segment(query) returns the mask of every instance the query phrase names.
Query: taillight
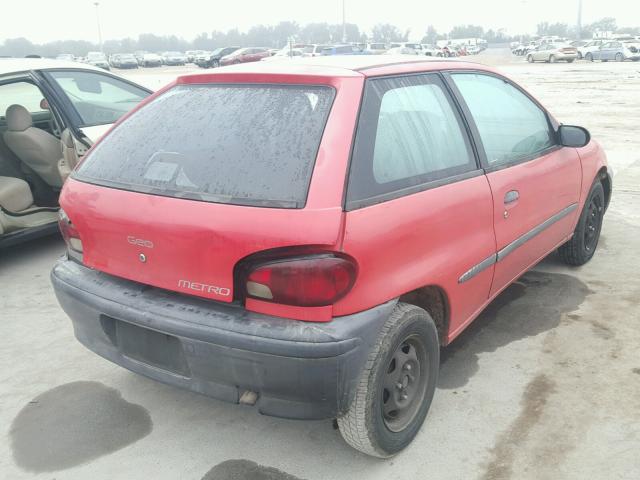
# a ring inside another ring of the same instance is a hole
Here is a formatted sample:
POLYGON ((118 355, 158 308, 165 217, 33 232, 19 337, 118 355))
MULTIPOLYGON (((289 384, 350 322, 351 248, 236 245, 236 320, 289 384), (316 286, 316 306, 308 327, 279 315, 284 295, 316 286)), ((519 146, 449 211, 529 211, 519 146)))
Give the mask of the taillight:
POLYGON ((79 233, 67 215, 61 208, 59 211, 59 218, 58 222, 61 234, 67 245, 70 254, 76 258, 78 258, 78 254, 81 256, 83 249, 81 238, 79 233))
POLYGON ((245 290, 247 297, 270 302, 301 307, 315 307, 331 305, 346 295, 353 286, 357 273, 356 264, 351 260, 329 254, 289 258, 270 261, 254 267, 246 277, 245 290))

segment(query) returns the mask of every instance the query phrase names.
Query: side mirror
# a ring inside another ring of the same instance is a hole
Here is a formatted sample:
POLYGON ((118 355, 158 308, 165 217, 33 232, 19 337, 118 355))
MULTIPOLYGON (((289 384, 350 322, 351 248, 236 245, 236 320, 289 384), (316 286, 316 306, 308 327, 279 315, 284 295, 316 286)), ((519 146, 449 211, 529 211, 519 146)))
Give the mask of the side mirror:
POLYGON ((568 147, 579 148, 586 146, 590 142, 591 136, 587 129, 578 126, 560 125, 558 132, 558 137, 561 145, 568 147))

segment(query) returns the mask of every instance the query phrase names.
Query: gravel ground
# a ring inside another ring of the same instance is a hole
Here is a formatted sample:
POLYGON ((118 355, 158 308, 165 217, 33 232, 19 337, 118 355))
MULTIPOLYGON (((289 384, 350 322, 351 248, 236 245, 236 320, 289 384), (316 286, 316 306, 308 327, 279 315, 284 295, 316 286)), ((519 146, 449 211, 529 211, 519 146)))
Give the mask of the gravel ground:
MULTIPOLYGON (((373 479, 635 479, 640 478, 640 278, 638 274, 640 243, 640 63, 528 64, 500 50, 490 50, 473 59, 498 66, 538 97, 563 123, 583 125, 604 145, 615 172, 614 194, 595 259, 582 268, 567 268, 553 254, 503 293, 451 346, 443 350, 439 386, 429 417, 414 443, 397 457, 387 460, 371 459, 348 448, 330 422, 298 422, 260 416, 253 408, 226 404, 148 380, 115 366, 86 350, 74 339, 71 325, 55 299, 48 278, 50 267, 65 248, 59 238, 47 238, 0 252, 0 334, 5 342, 0 350, 0 421, 5 439, 0 443, 0 477, 10 479, 235 479, 320 480, 360 478, 373 479)), ((187 67, 122 73, 155 89, 179 73, 195 70, 187 67)))

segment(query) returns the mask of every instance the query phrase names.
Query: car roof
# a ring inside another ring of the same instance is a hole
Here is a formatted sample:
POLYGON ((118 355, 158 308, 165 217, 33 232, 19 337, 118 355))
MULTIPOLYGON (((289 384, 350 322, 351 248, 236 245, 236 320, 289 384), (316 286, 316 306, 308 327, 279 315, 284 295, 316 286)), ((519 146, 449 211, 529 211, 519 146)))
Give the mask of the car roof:
POLYGON ((199 80, 207 82, 205 78, 223 74, 272 74, 309 75, 331 77, 342 77, 391 75, 395 73, 403 73, 457 69, 469 69, 489 71, 495 71, 482 64, 450 59, 445 60, 426 57, 417 57, 405 55, 353 55, 343 56, 331 56, 313 57, 298 59, 291 61, 284 60, 280 62, 253 62, 222 67, 209 73, 186 75, 179 78, 178 83, 195 83, 199 80))
POLYGON ((99 68, 88 64, 77 62, 62 60, 39 58, 0 58, 0 76, 15 73, 19 73, 34 70, 67 69, 81 69, 99 71, 103 70, 99 68))

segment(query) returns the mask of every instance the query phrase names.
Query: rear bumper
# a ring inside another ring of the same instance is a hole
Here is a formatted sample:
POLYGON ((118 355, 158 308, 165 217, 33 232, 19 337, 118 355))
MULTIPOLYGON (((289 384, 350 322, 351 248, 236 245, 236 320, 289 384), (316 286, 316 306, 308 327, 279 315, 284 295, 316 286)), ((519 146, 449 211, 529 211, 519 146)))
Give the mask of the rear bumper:
POLYGON ((258 392, 257 407, 261 413, 280 417, 304 419, 334 418, 348 408, 369 352, 377 338, 382 326, 395 305, 395 300, 364 312, 334 319, 327 323, 302 322, 249 312, 238 305, 228 305, 157 289, 111 276, 82 266, 69 260, 60 260, 50 274, 56 295, 62 307, 71 319, 77 339, 92 351, 130 370, 157 380, 226 401, 238 403, 243 391, 258 392))

